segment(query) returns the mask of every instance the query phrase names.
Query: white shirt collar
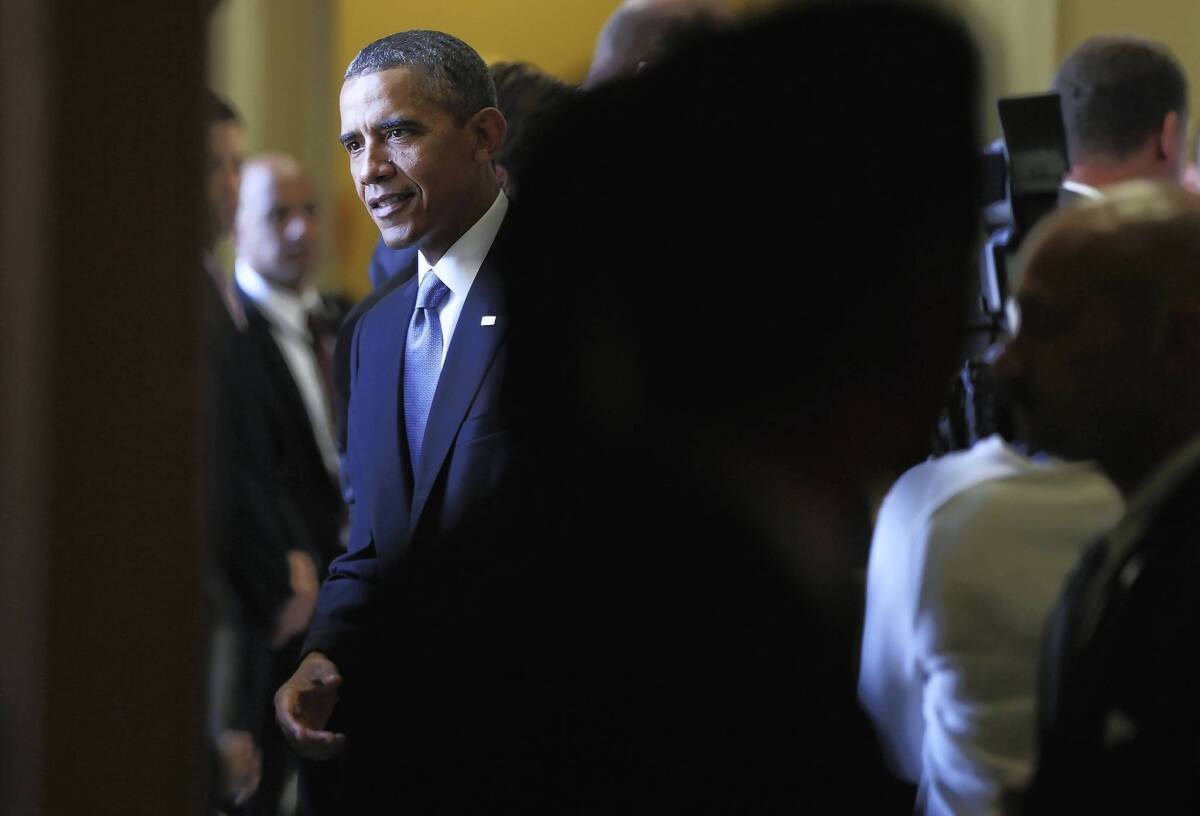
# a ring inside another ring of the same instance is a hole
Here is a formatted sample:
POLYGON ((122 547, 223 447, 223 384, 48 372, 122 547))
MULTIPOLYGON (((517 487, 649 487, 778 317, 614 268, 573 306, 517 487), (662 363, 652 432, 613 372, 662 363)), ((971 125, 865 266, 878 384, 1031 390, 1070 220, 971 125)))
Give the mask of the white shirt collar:
POLYGON ((320 308, 320 297, 315 287, 308 285, 298 294, 279 286, 270 283, 242 259, 238 258, 235 262, 235 278, 240 289, 263 310, 268 319, 274 322, 280 322, 286 327, 307 336, 308 331, 307 314, 320 308))
POLYGON ((461 298, 466 296, 499 230, 508 208, 508 199, 501 190, 490 207, 447 251, 436 265, 430 265, 421 251, 417 252, 418 272, 418 285, 428 272, 433 270, 453 294, 461 298))
POLYGON ((1095 200, 1103 200, 1105 197, 1102 191, 1095 187, 1077 181, 1067 180, 1062 182, 1061 187, 1084 198, 1095 200))

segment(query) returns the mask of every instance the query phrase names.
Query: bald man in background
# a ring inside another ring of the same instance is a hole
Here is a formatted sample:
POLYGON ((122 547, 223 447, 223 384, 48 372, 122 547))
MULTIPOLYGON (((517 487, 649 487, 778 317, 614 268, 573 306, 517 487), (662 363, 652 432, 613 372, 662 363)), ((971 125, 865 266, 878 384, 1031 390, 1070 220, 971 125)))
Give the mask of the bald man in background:
MULTIPOLYGON (((244 362, 257 369, 264 385, 258 390, 267 422, 262 428, 264 446, 270 453, 270 489, 286 528, 287 554, 292 594, 281 612, 286 622, 270 641, 270 688, 285 680, 298 656, 299 636, 307 627, 315 606, 319 582, 329 562, 338 555, 345 512, 339 485, 338 458, 334 441, 331 373, 333 336, 345 309, 344 300, 320 296, 314 284, 318 254, 319 211, 315 186, 295 158, 280 154, 259 156, 244 165, 234 232, 236 289, 246 320, 245 336, 253 358, 244 362)), ((264 695, 259 712, 263 746, 263 777, 248 812, 275 814, 288 772, 289 752, 273 722, 273 710, 264 695)))
POLYGON ((1193 651, 1200 637, 1200 545, 1200 377, 1200 199, 1172 182, 1136 182, 1108 189, 1105 198, 1056 214, 1032 237, 1026 271, 1016 294, 1020 317, 1017 333, 995 365, 1036 446, 1062 457, 1095 460, 1127 499, 1127 512, 1115 529, 1087 550, 1065 588, 1048 630, 1040 700, 1041 734, 1039 763, 1024 813, 1195 813, 1200 807, 1200 699, 1193 651))

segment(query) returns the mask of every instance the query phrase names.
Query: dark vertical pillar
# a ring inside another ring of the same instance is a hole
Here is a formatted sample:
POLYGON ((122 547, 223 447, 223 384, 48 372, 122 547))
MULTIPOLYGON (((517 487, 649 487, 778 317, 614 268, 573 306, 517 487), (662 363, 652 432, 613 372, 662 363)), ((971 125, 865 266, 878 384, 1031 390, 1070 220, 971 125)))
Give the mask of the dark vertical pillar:
POLYGON ((17 648, 29 679, 4 690, 2 725, 18 720, 2 741, 1 767, 15 759, 29 776, 0 783, 21 795, 19 813, 200 814, 204 809, 205 758, 202 733, 204 674, 199 516, 200 254, 204 128, 201 112, 205 29, 202 2, 131 0, 117 4, 41 0, 37 3, 4 4, 3 109, 3 312, 22 316, 3 330, 4 486, 18 485, 20 497, 4 497, 4 580, 21 590, 4 601, 5 648, 17 648))

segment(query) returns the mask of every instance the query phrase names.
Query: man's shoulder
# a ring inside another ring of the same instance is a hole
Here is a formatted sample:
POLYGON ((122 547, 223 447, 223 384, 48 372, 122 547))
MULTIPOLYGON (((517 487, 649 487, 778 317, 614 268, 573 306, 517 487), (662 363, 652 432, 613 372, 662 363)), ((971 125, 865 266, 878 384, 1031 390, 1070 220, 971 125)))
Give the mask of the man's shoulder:
POLYGON ((1006 445, 1002 439, 994 436, 980 441, 968 449, 951 453, 922 463, 911 468, 900 477, 887 494, 880 512, 881 519, 907 519, 914 523, 919 523, 958 495, 990 482, 1018 475, 1028 467, 1026 460, 1006 445))
POLYGON ((410 300, 416 287, 415 277, 404 279, 392 279, 359 303, 347 316, 346 323, 360 323, 365 331, 370 326, 372 331, 377 331, 396 328, 395 320, 398 316, 404 319, 399 330, 403 331, 407 328, 408 316, 399 313, 410 310, 412 304, 406 304, 406 294, 410 300))
POLYGON ((270 330, 270 321, 257 301, 252 297, 236 281, 232 284, 234 293, 241 306, 246 319, 246 331, 256 333, 270 330))

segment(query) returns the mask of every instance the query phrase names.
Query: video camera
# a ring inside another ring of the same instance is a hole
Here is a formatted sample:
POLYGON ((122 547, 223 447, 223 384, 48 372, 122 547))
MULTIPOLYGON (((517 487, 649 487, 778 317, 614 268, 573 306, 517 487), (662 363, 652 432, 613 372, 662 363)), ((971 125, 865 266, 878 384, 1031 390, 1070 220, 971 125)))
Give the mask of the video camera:
POLYGON ((1008 298, 1020 275, 1018 250, 1037 222, 1058 206, 1063 178, 1070 167, 1059 95, 1051 93, 999 99, 998 108, 1004 138, 993 142, 983 153, 981 164, 983 179, 983 228, 986 237, 978 260, 977 288, 968 307, 967 335, 964 346, 965 363, 952 383, 948 402, 939 420, 934 446, 936 454, 967 448, 980 439, 997 432, 1011 439, 1012 429, 1008 411, 992 377, 992 363, 1012 332, 1006 309, 1008 298))

